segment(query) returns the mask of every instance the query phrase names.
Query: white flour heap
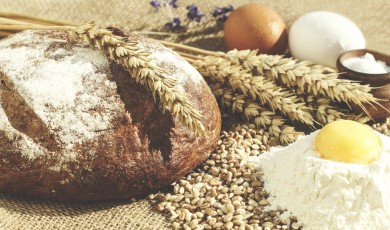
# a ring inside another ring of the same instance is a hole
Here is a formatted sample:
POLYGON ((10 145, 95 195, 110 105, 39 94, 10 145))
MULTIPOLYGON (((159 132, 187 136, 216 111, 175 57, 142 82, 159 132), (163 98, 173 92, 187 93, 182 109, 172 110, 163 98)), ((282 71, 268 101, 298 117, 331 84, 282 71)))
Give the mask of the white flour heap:
POLYGON ((318 131, 309 135, 302 137, 294 143, 284 148, 274 148, 258 157, 249 158, 257 168, 263 172, 264 187, 270 195, 269 199, 270 205, 267 209, 274 210, 279 208, 288 210, 280 217, 287 221, 290 215, 296 216, 305 229, 327 229, 331 230, 338 229, 390 229, 390 138, 378 133, 383 143, 383 151, 380 157, 369 164, 355 164, 338 162, 321 159, 314 149, 314 141, 318 131))

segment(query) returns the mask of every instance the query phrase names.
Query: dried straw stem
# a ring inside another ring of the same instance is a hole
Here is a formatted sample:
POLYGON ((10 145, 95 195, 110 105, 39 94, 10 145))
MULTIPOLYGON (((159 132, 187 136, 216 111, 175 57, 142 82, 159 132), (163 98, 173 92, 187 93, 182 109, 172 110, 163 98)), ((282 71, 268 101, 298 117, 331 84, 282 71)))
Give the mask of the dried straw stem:
POLYGON ((195 53, 199 55, 210 56, 215 56, 216 54, 216 52, 206 50, 198 48, 185 45, 161 40, 151 39, 164 45, 169 47, 181 50, 184 50, 188 52, 195 53))
POLYGON ((9 36, 13 34, 12 32, 4 31, 0 31, 0 37, 5 37, 9 36))
POLYGON ((271 81, 261 76, 253 76, 251 72, 242 68, 242 66, 233 64, 220 57, 207 56, 200 60, 190 61, 205 77, 210 77, 213 81, 217 81, 241 93, 247 97, 258 101, 262 105, 266 104, 273 110, 277 110, 288 117, 293 120, 302 122, 306 124, 313 125, 314 119, 310 113, 310 109, 303 103, 298 103, 296 97, 288 90, 276 85, 271 81))
POLYGON ((281 144, 285 145, 294 142, 300 133, 295 131, 294 127, 289 126, 284 123, 284 119, 280 116, 276 115, 275 112, 265 107, 260 107, 257 101, 251 99, 242 93, 234 92, 234 90, 225 87, 220 83, 209 83, 211 89, 213 93, 223 106, 227 108, 236 113, 240 114, 243 119, 252 123, 256 125, 257 128, 264 128, 278 137, 281 144))
POLYGON ((0 12, 0 17, 11 19, 21 22, 25 22, 29 24, 46 25, 54 25, 73 26, 78 26, 78 24, 72 23, 67 21, 55 20, 44 18, 22 14, 17 13, 13 12, 0 12))
POLYGON ((16 32, 26 30, 55 30, 70 31, 76 28, 77 27, 69 26, 47 26, 43 25, 25 24, 0 24, 0 30, 14 31, 16 32))
POLYGON ((0 23, 3 24, 9 25, 14 24, 14 25, 17 24, 15 25, 20 24, 32 24, 24 21, 22 21, 16 20, 4 17, 0 17, 0 23))

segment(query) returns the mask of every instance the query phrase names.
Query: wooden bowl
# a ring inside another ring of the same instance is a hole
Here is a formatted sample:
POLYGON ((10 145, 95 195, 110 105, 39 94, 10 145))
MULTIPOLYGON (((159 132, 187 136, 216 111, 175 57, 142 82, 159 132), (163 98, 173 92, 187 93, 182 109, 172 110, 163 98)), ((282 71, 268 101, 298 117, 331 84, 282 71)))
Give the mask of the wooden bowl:
MULTIPOLYGON (((363 84, 368 84, 374 89, 370 92, 378 99, 378 104, 364 104, 365 107, 369 116, 375 120, 379 120, 386 117, 390 117, 390 74, 389 72, 381 74, 372 74, 355 71, 343 65, 343 62, 348 59, 351 58, 364 56, 367 52, 374 56, 375 60, 379 60, 384 62, 390 67, 390 56, 385 54, 367 49, 360 49, 358 50, 354 50, 348 51, 340 55, 337 60, 336 65, 338 70, 342 73, 341 77, 344 78, 361 82, 363 84)), ((360 107, 356 105, 352 105, 352 109, 357 113, 364 112, 360 107)))
POLYGON ((351 58, 364 56, 367 52, 373 55, 376 60, 379 60, 384 62, 388 65, 390 65, 390 56, 374 51, 367 49, 359 49, 357 50, 353 50, 345 52, 339 56, 336 63, 337 69, 341 72, 342 72, 346 73, 347 77, 348 78, 352 80, 356 80, 365 82, 368 81, 371 83, 376 83, 381 84, 386 82, 389 83, 390 81, 390 73, 378 74, 371 74, 354 71, 355 70, 350 69, 343 65, 343 62, 348 59, 351 58))

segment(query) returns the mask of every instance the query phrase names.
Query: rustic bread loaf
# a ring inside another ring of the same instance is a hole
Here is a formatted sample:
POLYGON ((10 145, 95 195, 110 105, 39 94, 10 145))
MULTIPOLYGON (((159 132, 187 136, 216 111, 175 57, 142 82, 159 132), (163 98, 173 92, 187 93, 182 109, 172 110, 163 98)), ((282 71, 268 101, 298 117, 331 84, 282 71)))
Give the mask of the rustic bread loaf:
POLYGON ((130 36, 129 40, 138 42, 140 48, 151 53, 150 58, 155 64, 163 68, 172 76, 177 79, 177 88, 187 93, 195 107, 203 113, 202 122, 206 129, 206 136, 199 136, 183 125, 167 111, 163 113, 149 91, 138 85, 122 67, 114 63, 110 63, 104 55, 82 43, 69 43, 67 34, 63 32, 25 31, 0 41, 0 187, 0 191, 21 196, 66 201, 83 201, 120 199, 142 194, 164 187, 183 176, 206 159, 216 145, 220 132, 221 122, 220 113, 216 101, 206 83, 197 71, 181 57, 161 45, 134 35, 130 36))

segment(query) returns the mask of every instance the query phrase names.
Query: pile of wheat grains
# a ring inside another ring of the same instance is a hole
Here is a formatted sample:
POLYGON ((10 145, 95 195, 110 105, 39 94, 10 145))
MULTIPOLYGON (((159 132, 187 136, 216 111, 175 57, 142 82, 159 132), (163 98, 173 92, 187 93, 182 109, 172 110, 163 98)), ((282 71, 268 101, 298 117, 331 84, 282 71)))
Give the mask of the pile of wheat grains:
MULTIPOLYGON (((227 131, 222 132, 217 148, 211 155, 207 161, 177 182, 173 183, 168 192, 161 192, 147 196, 156 210, 165 214, 173 229, 261 229, 265 230, 278 229, 303 229, 298 223, 296 217, 291 216, 289 223, 282 222, 278 217, 282 214, 284 210, 277 210, 265 211, 268 204, 268 195, 263 188, 262 173, 254 169, 247 161, 248 156, 259 155, 271 147, 279 144, 278 138, 262 129, 256 129, 254 124, 235 124, 227 131)), ((389 136, 390 118, 381 123, 372 124, 373 129, 389 136)))
POLYGON ((247 161, 248 156, 258 155, 277 144, 277 138, 261 129, 254 129, 254 125, 238 125, 229 132, 223 131, 216 149, 206 162, 182 179, 172 184, 171 192, 153 194, 148 197, 158 211, 166 213, 173 229, 301 229, 293 216, 289 225, 278 220, 278 217, 284 210, 265 211, 263 208, 268 205, 267 199, 268 195, 263 189, 262 174, 253 168, 247 161))

